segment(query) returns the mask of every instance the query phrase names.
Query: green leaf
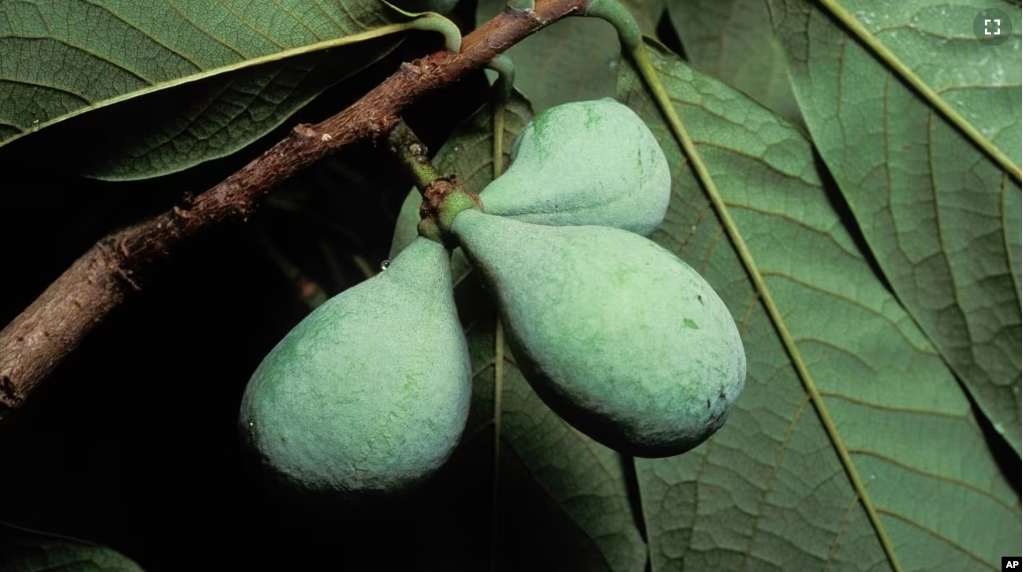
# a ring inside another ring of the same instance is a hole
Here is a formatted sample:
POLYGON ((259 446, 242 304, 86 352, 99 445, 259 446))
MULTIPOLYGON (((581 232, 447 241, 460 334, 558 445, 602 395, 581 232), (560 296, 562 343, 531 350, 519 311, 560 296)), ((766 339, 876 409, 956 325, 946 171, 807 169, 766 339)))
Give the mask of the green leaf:
POLYGON ((687 58, 695 67, 731 85, 790 120, 800 121, 799 110, 788 80, 785 57, 776 41, 764 0, 677 0, 668 6, 671 20, 681 39, 687 58))
POLYGON ((1020 12, 1003 2, 917 0, 892 4, 866 1, 822 2, 822 9, 808 3, 771 0, 774 23, 789 58, 795 92, 816 145, 842 191, 871 250, 897 296, 1017 455, 1021 453, 1021 344, 1019 256, 1021 89, 1020 12), (999 47, 980 44, 971 25, 982 8, 1006 8, 1012 15, 1013 34, 999 47))
POLYGON ((471 429, 477 431, 492 427, 501 448, 495 458, 493 489, 495 522, 491 524, 496 561, 503 562, 524 549, 522 543, 511 544, 506 531, 516 522, 528 522, 525 540, 529 555, 515 568, 523 570, 598 570, 642 572, 647 561, 646 547, 638 529, 628 495, 627 474, 631 469, 626 458, 597 443, 568 425, 540 400, 516 366, 498 326, 489 300, 466 294, 465 289, 481 290, 475 281, 466 281, 460 296, 460 312, 487 312, 467 322, 467 332, 474 369, 474 390, 471 429))
POLYGON ((661 143, 673 172, 674 194, 665 223, 652 237, 698 269, 719 293, 740 326, 749 364, 747 384, 738 406, 722 429, 706 443, 681 457, 635 461, 653 570, 940 570, 959 571, 996 569, 1001 555, 1019 551, 1021 512, 1018 496, 997 465, 963 390, 923 333, 876 276, 834 206, 834 191, 821 183, 811 145, 795 127, 723 83, 693 70, 665 49, 648 42, 650 58, 684 130, 698 152, 687 161, 663 113, 632 66, 623 64, 619 82, 620 97, 644 118, 661 143))
POLYGON ((377 0, 350 0, 327 2, 309 0, 257 3, 234 0, 214 3, 102 0, 92 2, 43 0, 39 2, 6 2, 0 5, 0 53, 4 54, 0 75, 0 146, 75 116, 149 94, 134 110, 133 117, 103 124, 104 137, 92 137, 89 147, 102 146, 96 154, 105 159, 90 167, 88 175, 108 179, 138 179, 175 172, 207 160, 227 156, 272 130, 323 90, 385 55, 399 40, 379 37, 413 27, 413 21, 377 0), (374 39, 372 45, 325 53, 329 49, 374 39))
MULTIPOLYGON (((505 53, 516 65, 516 86, 531 99, 537 113, 556 105, 573 101, 588 100, 614 96, 619 52, 616 32, 610 25, 596 18, 574 17, 559 21, 518 43, 505 53)), ((644 32, 653 32, 664 7, 663 0, 625 0, 624 4, 637 20, 644 32)), ((480 0, 477 11, 477 21, 483 22, 501 12, 506 4, 505 0, 480 0)))
POLYGON ((16 539, 0 544, 0 572, 145 572, 135 562, 112 549, 82 541, 54 536, 32 534, 34 535, 20 535, 16 539))

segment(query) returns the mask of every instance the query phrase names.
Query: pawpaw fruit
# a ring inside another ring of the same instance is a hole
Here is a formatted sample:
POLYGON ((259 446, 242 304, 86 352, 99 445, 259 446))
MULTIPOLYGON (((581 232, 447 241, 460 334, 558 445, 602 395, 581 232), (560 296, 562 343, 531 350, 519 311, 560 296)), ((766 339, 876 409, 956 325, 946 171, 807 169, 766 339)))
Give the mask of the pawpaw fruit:
MULTIPOLYGON (((665 157, 656 139, 640 117, 628 107, 610 98, 567 103, 550 108, 535 117, 519 135, 513 144, 510 167, 478 193, 485 212, 544 225, 595 225, 619 228, 647 236, 661 224, 666 213, 671 191, 670 171, 665 157)), ((414 188, 402 205, 391 249, 392 257, 416 236, 421 198, 414 188)))
POLYGON ((451 230, 495 299, 517 364, 538 395, 562 418, 597 441, 624 453, 642 457, 661 457, 682 454, 703 442, 721 427, 736 404, 746 377, 746 361, 741 339, 730 311, 705 279, 682 260, 649 239, 621 229, 593 226, 548 226, 522 222, 469 209, 455 215, 451 230))
POLYGON ((454 304, 448 253, 441 244, 420 237, 390 263, 386 270, 325 302, 292 329, 269 353, 249 380, 242 402, 238 425, 243 441, 274 478, 295 490, 348 501, 409 491, 432 474, 449 458, 466 425, 471 387, 471 372, 468 350, 454 304))

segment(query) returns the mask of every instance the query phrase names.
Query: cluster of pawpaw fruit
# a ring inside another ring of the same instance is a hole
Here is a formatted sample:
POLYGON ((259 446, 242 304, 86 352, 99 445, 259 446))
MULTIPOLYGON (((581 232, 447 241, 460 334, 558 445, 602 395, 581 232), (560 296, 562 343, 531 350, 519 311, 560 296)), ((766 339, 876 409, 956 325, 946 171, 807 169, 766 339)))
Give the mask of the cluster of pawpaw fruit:
POLYGON ((690 266, 648 238, 666 215, 671 186, 667 162, 654 136, 634 111, 611 99, 562 104, 539 114, 515 141, 510 168, 477 195, 456 190, 425 211, 417 233, 383 272, 329 300, 310 314, 277 344, 253 374, 243 399, 239 421, 242 438, 267 469, 294 488, 351 499, 408 490, 434 473, 452 454, 466 425, 471 389, 470 357, 453 298, 450 249, 459 247, 480 274, 499 310, 517 365, 541 399, 571 425, 606 446, 634 456, 661 457, 683 453, 702 443, 724 423, 743 387, 746 373, 745 353, 732 315, 708 283, 690 266))

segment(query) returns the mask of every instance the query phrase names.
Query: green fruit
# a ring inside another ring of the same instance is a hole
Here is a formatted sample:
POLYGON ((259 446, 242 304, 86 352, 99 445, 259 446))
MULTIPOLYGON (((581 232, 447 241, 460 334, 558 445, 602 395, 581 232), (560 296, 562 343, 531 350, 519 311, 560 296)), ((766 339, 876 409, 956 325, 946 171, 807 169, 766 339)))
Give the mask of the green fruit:
POLYGON ((40 533, 38 534, 22 534, 6 539, 0 547, 0 572, 53 572, 57 571, 76 572, 145 572, 137 563, 120 553, 107 547, 66 537, 40 533))
POLYGON ((389 257, 394 258, 418 236, 418 225, 421 219, 420 210, 422 203, 422 196, 417 188, 413 187, 406 197, 400 209, 392 238, 392 242, 389 252, 389 257))
POLYGON ((671 181, 666 159, 657 141, 645 124, 630 108, 610 98, 575 102, 552 107, 537 116, 520 134, 513 145, 511 167, 479 193, 485 212, 545 225, 595 225, 619 228, 643 235, 651 234, 663 221, 670 197, 671 181))
POLYGON ((453 233, 495 297, 519 367, 539 396, 564 419, 594 439, 621 452, 643 457, 660 457, 680 454, 702 443, 724 423, 745 384, 746 360, 739 333, 728 309, 707 282, 697 272, 668 251, 644 237, 618 229, 592 226, 541 226, 468 210, 454 218, 453 233))
MULTIPOLYGON (((548 109, 534 118, 513 143, 511 167, 484 188, 479 195, 485 212, 544 225, 593 225, 614 227, 645 235, 651 234, 662 222, 669 202, 671 186, 669 167, 658 142, 642 120, 628 107, 610 98, 568 103, 548 109)), ((414 188, 402 207, 392 244, 392 256, 414 239, 421 198, 414 188)))
POLYGON ((247 385, 238 424, 244 440, 275 477, 304 492, 328 493, 344 500, 407 490, 425 479, 445 462, 458 442, 467 420, 471 378, 468 351, 453 299, 448 254, 441 245, 421 237, 391 262, 385 271, 327 301, 291 330, 264 359, 247 385))

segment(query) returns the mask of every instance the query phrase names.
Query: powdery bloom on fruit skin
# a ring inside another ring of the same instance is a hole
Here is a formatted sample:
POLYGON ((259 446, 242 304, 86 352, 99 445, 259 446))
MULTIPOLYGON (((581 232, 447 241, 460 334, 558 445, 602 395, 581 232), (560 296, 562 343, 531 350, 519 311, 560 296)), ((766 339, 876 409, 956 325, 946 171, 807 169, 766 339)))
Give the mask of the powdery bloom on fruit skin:
POLYGON ((626 106, 610 98, 569 103, 550 108, 536 117, 515 140, 510 168, 479 193, 486 213, 507 216, 527 222, 551 225, 597 225, 619 228, 647 236, 660 225, 666 213, 671 191, 670 171, 665 157, 656 139, 639 116, 626 106))
POLYGON ((562 417, 592 438, 612 448, 638 456, 656 457, 680 454, 700 444, 719 428, 735 405, 745 382, 746 362, 741 340, 730 312, 706 281, 681 260, 649 239, 619 229, 591 226, 544 227, 468 210, 455 218, 454 230, 467 254, 484 277, 497 301, 517 363, 539 396, 562 417))
MULTIPOLYGON (((647 236, 661 224, 666 213, 671 193, 670 170, 663 152, 647 126, 630 108, 610 98, 567 103, 549 109, 537 116, 514 141, 511 151, 512 163, 504 174, 479 191, 484 211, 528 222, 551 225, 598 225, 619 228, 647 236)), ((415 238, 421 200, 417 189, 412 189, 401 208, 390 253, 395 255, 415 238)), ((461 257, 456 253, 455 267, 461 257)))
POLYGON ((334 297, 305 318, 265 358, 246 387, 239 423, 244 440, 254 450, 267 468, 298 490, 333 493, 342 498, 355 498, 368 493, 402 491, 424 480, 445 462, 457 444, 466 423, 471 388, 469 355, 452 297, 447 255, 441 245, 420 238, 390 264, 387 271, 334 297))

